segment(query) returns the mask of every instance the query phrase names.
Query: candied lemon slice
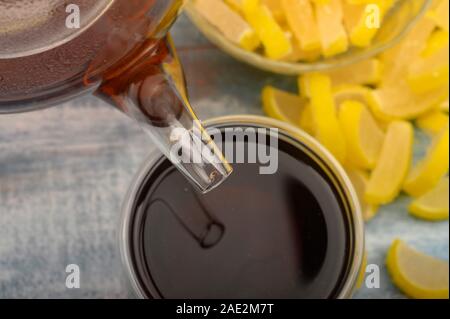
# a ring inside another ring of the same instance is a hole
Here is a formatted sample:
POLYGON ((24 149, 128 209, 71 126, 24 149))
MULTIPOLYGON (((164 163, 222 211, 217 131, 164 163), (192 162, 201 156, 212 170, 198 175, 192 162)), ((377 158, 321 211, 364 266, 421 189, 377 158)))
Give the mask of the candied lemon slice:
POLYGON ((383 142, 385 137, 384 133, 379 127, 368 108, 359 102, 348 100, 341 104, 339 111, 339 120, 346 139, 347 149, 349 155, 347 161, 350 165, 369 170, 374 168, 378 159, 383 142))
POLYGON ((329 4, 331 0, 309 0, 312 2, 318 4, 329 4))
POLYGON ((412 124, 402 121, 395 121, 390 124, 383 144, 379 159, 375 168, 371 175, 365 194, 365 198, 368 203, 377 205, 382 204, 387 204, 391 202, 397 197, 400 192, 402 185, 411 165, 413 145, 414 136, 412 124))
POLYGON ((443 86, 447 87, 449 80, 449 65, 448 61, 449 57, 449 47, 446 46, 434 54, 425 58, 421 57, 412 63, 409 69, 408 81, 413 91, 419 94, 428 92, 439 88, 443 86))
POLYGON ((446 177, 440 181, 436 187, 427 193, 412 202, 409 208, 409 212, 416 217, 428 220, 433 221, 445 220, 449 218, 449 179, 450 178, 446 177))
POLYGON ((315 128, 315 136, 336 158, 339 162, 344 163, 346 158, 346 141, 338 120, 336 108, 332 91, 330 78, 321 74, 314 73, 306 75, 305 78, 308 84, 311 102, 312 115, 315 128))
POLYGON ((320 49, 311 51, 305 51, 300 47, 300 43, 294 38, 296 37, 291 36, 292 49, 292 53, 285 57, 283 60, 288 61, 295 61, 293 62, 302 61, 311 62, 316 61, 320 58, 321 54, 321 50, 320 49))
POLYGON ((395 285, 410 297, 417 299, 449 299, 449 267, 448 262, 426 255, 410 247, 402 241, 398 239, 393 242, 387 254, 387 268, 395 285))
POLYGON ((448 172, 449 166, 449 127, 447 126, 442 133, 436 136, 424 159, 415 166, 413 168, 409 174, 404 184, 404 190, 409 194, 416 197, 422 195, 434 187, 439 181, 448 172))
POLYGON ((378 210, 378 206, 376 205, 369 204, 365 201, 364 197, 365 193, 369 180, 369 175, 365 171, 353 168, 347 167, 346 170, 347 174, 351 181, 353 185, 358 196, 362 211, 365 222, 371 220, 377 214, 378 210))
POLYGON ((334 88, 333 91, 335 102, 339 110, 340 105, 347 100, 351 100, 359 102, 368 107, 376 118, 378 124, 383 131, 386 131, 388 125, 390 121, 387 121, 381 118, 383 117, 378 117, 373 113, 373 109, 376 109, 376 107, 370 104, 373 103, 372 94, 372 89, 364 86, 358 85, 340 85, 334 88))
POLYGON ((225 0, 226 3, 234 10, 239 13, 243 14, 243 10, 242 3, 243 0, 225 0))
POLYGON ((380 60, 375 58, 371 58, 345 67, 340 68, 327 72, 327 74, 331 79, 334 86, 345 84, 378 85, 382 79, 383 69, 383 65, 380 60))
POLYGON ((447 100, 439 104, 439 109, 447 113, 448 115, 449 111, 449 101, 447 98, 447 100))
POLYGON ((409 67, 421 54, 427 46, 427 41, 435 29, 435 23, 429 19, 421 19, 404 38, 399 44, 381 54, 381 58, 384 64, 385 72, 383 78, 383 86, 387 87, 392 86, 396 86, 400 78, 403 78, 409 67))
POLYGON ((306 104, 306 105, 300 116, 300 127, 306 132, 313 136, 315 135, 316 131, 312 110, 312 108, 311 104, 306 104))
POLYGON ((449 118, 448 114, 441 110, 436 110, 431 112, 424 115, 416 120, 416 125, 421 129, 426 132, 430 134, 437 134, 441 132, 449 123, 449 118))
POLYGON ((336 104, 339 108, 340 105, 347 100, 351 100, 360 102, 367 106, 370 101, 370 89, 364 86, 347 84, 343 84, 333 88, 333 93, 336 104))
POLYGON ((307 75, 302 75, 298 77, 298 87, 300 96, 306 98, 310 98, 310 97, 309 79, 307 75))
POLYGON ((235 12, 221 0, 196 0, 195 5, 199 13, 213 25, 223 33, 226 38, 242 47, 246 50, 253 51, 260 45, 260 41, 256 33, 244 19, 239 14, 235 12))
POLYGON ((374 2, 370 3, 354 4, 344 0, 343 2, 344 18, 344 24, 349 35, 350 41, 355 47, 366 47, 371 44, 380 27, 382 19, 385 13, 389 8, 384 5, 382 6, 374 2))
POLYGON ((433 20, 438 26, 448 32, 449 30, 449 1, 447 0, 440 0, 438 5, 427 13, 427 16, 433 20))
POLYGON ((281 2, 287 22, 300 46, 303 51, 315 51, 321 48, 321 42, 318 28, 312 3, 308 0, 276 0, 281 2))
POLYGON ((266 114, 271 117, 283 121, 288 122, 295 125, 299 125, 300 118, 303 111, 307 103, 306 99, 303 99, 298 96, 275 88, 271 86, 267 86, 262 90, 262 95, 263 107, 266 114))
POLYGON ((267 7, 271 12, 274 17, 277 21, 280 24, 285 22, 285 17, 283 9, 280 0, 262 0, 262 3, 267 6, 267 7))
POLYGON ((326 3, 316 3, 315 8, 317 23, 321 40, 323 56, 327 57, 334 56, 347 51, 349 47, 349 40, 343 24, 343 12, 341 0, 331 0, 326 3))
POLYGON ((420 55, 424 58, 430 57, 441 50, 442 49, 449 45, 449 34, 447 31, 441 30, 435 30, 431 35, 427 42, 426 46, 424 50, 420 55))
POLYGON ((398 0, 343 0, 351 4, 357 5, 358 4, 376 4, 380 6, 382 8, 388 8, 393 6, 393 4, 398 0))
POLYGON ((371 91, 369 95, 370 99, 369 105, 377 118, 382 119, 386 121, 390 121, 398 119, 414 119, 428 112, 444 101, 448 99, 449 92, 448 87, 443 87, 421 94, 415 94, 406 82, 407 81, 397 80, 397 84, 388 86, 375 90, 371 91))
MULTIPOLYGON (((340 104, 346 100, 355 100, 367 105, 367 104, 371 102, 371 89, 361 85, 358 85, 346 83, 344 84, 334 85, 332 89, 336 104, 339 107, 340 104)), ((307 98, 310 98, 309 79, 307 75, 302 75, 298 77, 298 87, 300 96, 307 98)), ((329 74, 324 74, 329 76, 331 80, 331 77, 329 74)))
POLYGON ((281 59, 291 54, 292 50, 291 42, 289 38, 276 21, 269 9, 264 5, 261 4, 260 0, 243 0, 243 10, 246 18, 249 23, 255 30, 264 45, 266 55, 270 58, 275 59, 281 59))
POLYGON ((449 74, 449 68, 448 64, 446 65, 436 67, 432 70, 426 73, 420 74, 410 74, 408 80, 412 89, 416 93, 425 93, 436 89, 448 84, 449 74))

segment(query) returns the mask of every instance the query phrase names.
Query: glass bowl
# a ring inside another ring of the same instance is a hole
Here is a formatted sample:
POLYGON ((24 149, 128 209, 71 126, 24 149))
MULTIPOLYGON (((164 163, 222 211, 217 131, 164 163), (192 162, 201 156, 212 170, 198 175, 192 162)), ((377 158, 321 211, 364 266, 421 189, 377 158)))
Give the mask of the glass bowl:
POLYGON ((258 52, 251 52, 243 49, 229 40, 216 28, 205 19, 196 9, 193 0, 187 0, 185 7, 185 11, 190 19, 206 38, 222 50, 238 60, 245 62, 260 69, 276 73, 290 75, 296 75, 309 72, 329 70, 352 64, 377 55, 399 42, 409 31, 426 11, 432 0, 398 0, 396 4, 387 14, 377 35, 370 46, 363 49, 359 49, 354 47, 345 53, 331 58, 323 58, 315 62, 288 62, 270 59, 258 52))

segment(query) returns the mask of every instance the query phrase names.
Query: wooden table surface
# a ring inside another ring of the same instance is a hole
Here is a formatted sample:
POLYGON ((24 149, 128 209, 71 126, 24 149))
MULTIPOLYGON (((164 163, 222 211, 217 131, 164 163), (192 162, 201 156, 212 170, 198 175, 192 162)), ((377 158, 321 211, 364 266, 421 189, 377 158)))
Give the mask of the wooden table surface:
MULTIPOLYGON (((133 296, 121 264, 117 235, 121 203, 133 176, 155 146, 136 124, 111 107, 92 97, 84 97, 59 106, 32 113, 0 116, 0 298, 127 298, 133 296), (81 270, 81 289, 68 290, 65 285, 66 275, 65 267, 69 264, 78 264, 81 270)), ((295 90, 295 79, 266 73, 240 63, 225 55, 206 41, 183 15, 174 27, 173 34, 185 69, 192 101, 200 117, 204 119, 227 114, 261 114, 260 90, 266 84, 272 84, 278 87, 295 90)), ((357 298, 400 298, 404 296, 390 283, 384 264, 385 252, 394 238, 401 237, 413 245, 434 255, 448 259, 449 230, 448 222, 434 224, 415 220, 405 212, 409 200, 405 197, 385 208, 367 227, 367 246, 370 262, 381 267, 381 286, 378 290, 364 288, 356 294, 357 298)), ((423 154, 427 139, 419 134, 416 154, 423 154)))

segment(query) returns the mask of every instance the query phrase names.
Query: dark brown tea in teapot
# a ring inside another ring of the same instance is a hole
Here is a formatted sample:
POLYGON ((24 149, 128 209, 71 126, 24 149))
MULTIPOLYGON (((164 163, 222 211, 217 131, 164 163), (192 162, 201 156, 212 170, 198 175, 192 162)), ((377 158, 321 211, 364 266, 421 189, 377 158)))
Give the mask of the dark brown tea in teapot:
POLYGON ((53 103, 75 96, 86 90, 94 91, 107 73, 117 75, 132 63, 137 56, 152 55, 153 46, 161 39, 175 18, 182 4, 182 0, 73 0, 69 1, 61 0, 18 0, 14 1, 0 1, 0 108, 7 107, 6 102, 19 100, 22 106, 29 100, 37 101, 44 100, 46 104, 53 103))

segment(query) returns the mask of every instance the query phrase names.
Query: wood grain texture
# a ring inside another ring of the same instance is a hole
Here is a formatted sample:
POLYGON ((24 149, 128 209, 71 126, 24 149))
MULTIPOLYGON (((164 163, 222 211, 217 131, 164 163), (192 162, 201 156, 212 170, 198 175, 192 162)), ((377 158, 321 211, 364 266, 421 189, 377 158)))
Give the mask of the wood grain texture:
MULTIPOLYGON (((154 146, 136 124, 111 107, 92 97, 84 97, 60 106, 32 113, 0 116, 0 298, 125 298, 132 297, 120 260, 117 233, 121 203, 133 176, 154 146), (81 267, 81 290, 68 290, 65 286, 65 266, 73 262, 81 267)), ((261 88, 266 84, 273 84, 281 88, 295 90, 295 79, 277 76, 256 70, 232 59, 209 44, 185 18, 181 17, 172 31, 186 72, 192 102, 202 119, 228 114, 262 114, 259 97, 261 88)), ((393 238, 399 237, 437 256, 448 258, 448 223, 430 224, 410 218, 406 213, 408 199, 404 198, 384 209, 368 227, 367 243, 370 263, 378 263, 382 269, 382 287, 376 290, 362 289, 356 297, 373 298, 403 297, 390 283, 384 267, 384 255, 393 238)), ((422 135, 417 148, 418 156, 422 153, 426 142, 422 135)))

